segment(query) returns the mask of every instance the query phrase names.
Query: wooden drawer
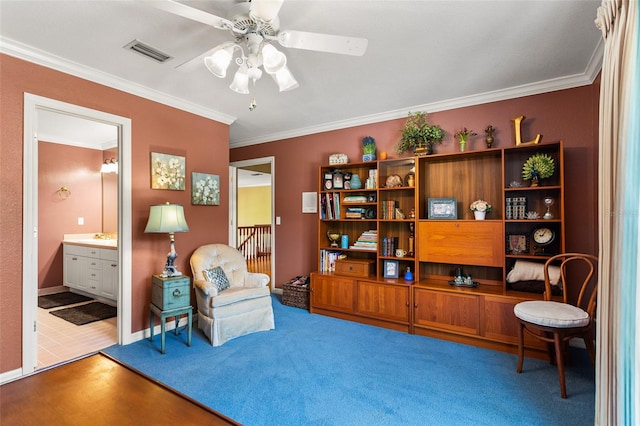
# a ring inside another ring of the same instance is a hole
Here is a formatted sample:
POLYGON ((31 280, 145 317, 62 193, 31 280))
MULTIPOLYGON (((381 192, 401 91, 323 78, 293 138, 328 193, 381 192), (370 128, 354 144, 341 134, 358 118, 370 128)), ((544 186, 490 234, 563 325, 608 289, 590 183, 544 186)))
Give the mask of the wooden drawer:
POLYGON ((190 281, 189 277, 166 278, 156 275, 152 276, 152 303, 163 311, 166 310, 188 307, 190 304, 190 281))
POLYGON ((419 260, 423 262, 429 262, 500 267, 504 267, 504 248, 503 227, 502 222, 494 221, 459 221, 419 221, 419 260))
POLYGON ((342 260, 337 260, 335 264, 335 269, 334 273, 337 275, 351 276, 356 277, 362 277, 366 278, 374 274, 374 270, 375 262, 371 260, 344 259, 342 260))

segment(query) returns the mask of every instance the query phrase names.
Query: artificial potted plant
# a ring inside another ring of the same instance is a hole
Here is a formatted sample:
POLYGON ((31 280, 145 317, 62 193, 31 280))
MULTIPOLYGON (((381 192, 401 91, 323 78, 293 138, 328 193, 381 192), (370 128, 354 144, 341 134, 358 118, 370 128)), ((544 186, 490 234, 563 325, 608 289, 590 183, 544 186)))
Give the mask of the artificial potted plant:
POLYGON ((394 147, 397 154, 401 154, 408 151, 412 151, 417 155, 426 155, 433 152, 433 144, 441 143, 445 135, 444 130, 438 125, 432 125, 427 122, 427 112, 417 112, 413 113, 409 112, 404 128, 401 131, 401 138, 394 147))
POLYGON ((372 136, 367 136, 362 139, 363 149, 363 161, 374 161, 376 158, 376 149, 375 140, 372 136))

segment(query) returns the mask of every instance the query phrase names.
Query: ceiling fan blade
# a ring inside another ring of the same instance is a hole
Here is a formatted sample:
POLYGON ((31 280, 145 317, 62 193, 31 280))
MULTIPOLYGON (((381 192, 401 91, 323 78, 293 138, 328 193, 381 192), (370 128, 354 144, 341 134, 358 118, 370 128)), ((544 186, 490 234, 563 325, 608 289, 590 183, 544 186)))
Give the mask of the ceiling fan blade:
POLYGON ((201 54, 181 64, 176 66, 175 69, 180 71, 187 72, 195 71, 197 69, 201 67, 204 68, 204 58, 211 55, 218 46, 216 46, 201 54))
POLYGON ((357 56, 361 56, 365 53, 368 43, 368 39, 332 35, 308 32, 300 31, 287 30, 281 31, 277 36, 278 42, 285 47, 333 53, 357 56))
POLYGON ((149 4, 156 8, 188 19, 212 26, 219 29, 233 29, 233 23, 226 19, 183 4, 173 0, 164 0, 162 1, 144 1, 145 4, 149 4))
POLYGON ((269 22, 276 18, 282 5, 284 0, 251 0, 250 7, 250 11, 252 15, 266 22, 269 22))

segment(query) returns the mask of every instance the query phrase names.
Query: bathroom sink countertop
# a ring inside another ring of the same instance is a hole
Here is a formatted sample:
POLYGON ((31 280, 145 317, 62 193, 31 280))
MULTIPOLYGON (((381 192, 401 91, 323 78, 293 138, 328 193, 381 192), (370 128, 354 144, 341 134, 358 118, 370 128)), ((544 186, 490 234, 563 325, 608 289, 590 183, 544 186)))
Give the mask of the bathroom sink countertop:
POLYGON ((106 248, 110 248, 117 249, 117 240, 90 239, 69 239, 63 241, 63 244, 79 245, 86 246, 106 248))
POLYGON ((99 234, 65 234, 64 237, 63 244, 79 245, 92 247, 109 248, 117 249, 117 239, 109 238, 95 238, 95 235, 102 235, 104 234, 99 234))

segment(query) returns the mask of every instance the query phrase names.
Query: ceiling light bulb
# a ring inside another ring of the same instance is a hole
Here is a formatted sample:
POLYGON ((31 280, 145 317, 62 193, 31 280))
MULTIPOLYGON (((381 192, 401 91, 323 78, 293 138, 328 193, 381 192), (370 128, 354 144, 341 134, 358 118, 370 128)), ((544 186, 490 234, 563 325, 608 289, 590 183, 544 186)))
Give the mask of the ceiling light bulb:
POLYGON ((235 74, 232 82, 229 88, 234 91, 241 94, 249 94, 248 83, 249 77, 248 70, 245 66, 241 66, 235 74))
POLYGON ((288 68, 288 67, 284 66, 276 73, 271 75, 279 86, 279 91, 281 92, 296 89, 299 85, 288 68))
POLYGON ((263 48, 262 47, 263 64, 265 71, 270 74, 275 74, 281 69, 286 66, 287 59, 285 55, 270 44, 265 44, 263 48))
POLYGON ((231 61, 233 54, 233 46, 228 46, 230 47, 222 48, 216 51, 211 55, 204 58, 204 63, 208 70, 216 76, 222 78, 226 77, 226 72, 229 65, 231 61))

